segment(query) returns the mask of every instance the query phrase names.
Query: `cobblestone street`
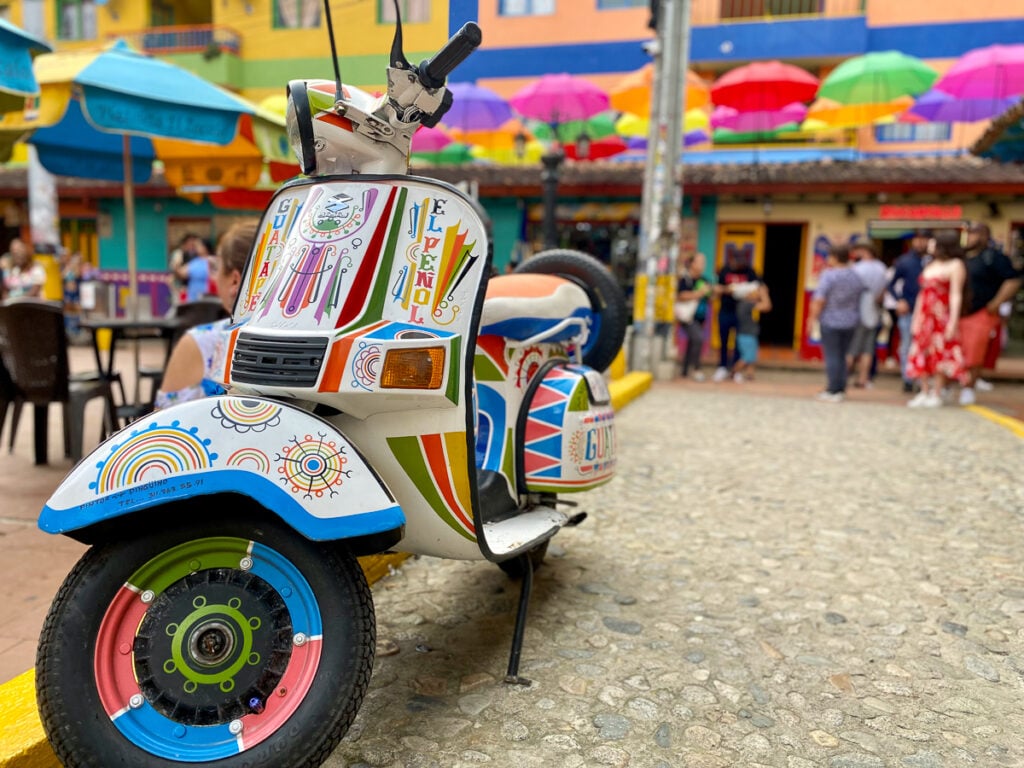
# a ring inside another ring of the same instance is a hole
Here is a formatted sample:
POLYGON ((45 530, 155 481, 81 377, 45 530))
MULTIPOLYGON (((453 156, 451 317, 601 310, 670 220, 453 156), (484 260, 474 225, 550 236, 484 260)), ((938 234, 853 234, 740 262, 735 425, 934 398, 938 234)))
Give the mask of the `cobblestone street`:
POLYGON ((375 587, 379 650, 370 692, 354 727, 327 764, 333 768, 507 766, 676 768, 680 766, 757 766, 854 768, 1024 765, 1024 550, 1020 538, 1024 515, 1024 442, 1010 431, 957 407, 924 412, 872 402, 833 404, 659 384, 620 414, 620 475, 607 487, 576 497, 589 519, 555 537, 546 564, 537 572, 521 672, 535 682, 530 688, 502 684, 519 588, 492 564, 417 559, 375 587))

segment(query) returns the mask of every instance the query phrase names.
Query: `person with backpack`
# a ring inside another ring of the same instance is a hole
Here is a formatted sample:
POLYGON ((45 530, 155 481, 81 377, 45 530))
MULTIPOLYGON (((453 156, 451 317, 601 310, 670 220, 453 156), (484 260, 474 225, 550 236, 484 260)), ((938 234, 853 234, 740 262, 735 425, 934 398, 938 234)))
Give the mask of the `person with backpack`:
POLYGON ((960 329, 966 366, 968 370, 966 382, 960 392, 959 403, 966 406, 976 403, 975 387, 981 372, 989 345, 1001 331, 1000 305, 1015 296, 1022 284, 1021 276, 1007 256, 992 242, 990 228, 985 223, 973 222, 967 229, 966 264, 969 304, 965 309, 960 329))

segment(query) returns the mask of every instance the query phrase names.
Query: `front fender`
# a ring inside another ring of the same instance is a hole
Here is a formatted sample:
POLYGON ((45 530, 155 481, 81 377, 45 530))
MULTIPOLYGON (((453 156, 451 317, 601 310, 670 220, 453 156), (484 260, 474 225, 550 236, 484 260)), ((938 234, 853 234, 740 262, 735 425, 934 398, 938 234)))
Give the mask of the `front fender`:
POLYGON ((247 496, 278 516, 307 538, 318 540, 349 538, 399 529, 405 522, 404 514, 388 489, 344 435, 330 424, 305 411, 272 400, 230 395, 187 402, 150 414, 108 439, 74 468, 49 499, 40 516, 38 526, 47 533, 68 533, 108 520, 201 495, 231 493, 247 496))

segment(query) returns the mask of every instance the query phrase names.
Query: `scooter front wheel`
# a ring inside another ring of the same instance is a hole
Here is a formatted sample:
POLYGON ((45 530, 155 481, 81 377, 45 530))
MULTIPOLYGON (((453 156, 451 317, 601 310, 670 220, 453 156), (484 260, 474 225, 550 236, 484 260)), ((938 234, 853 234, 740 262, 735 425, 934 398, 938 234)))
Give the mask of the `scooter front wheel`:
POLYGON ((260 764, 306 768, 321 765, 350 727, 365 694, 373 664, 375 633, 372 597, 356 558, 334 546, 310 542, 277 521, 194 524, 90 549, 65 580, 46 619, 37 656, 37 697, 44 730, 64 766, 151 766, 159 768, 192 763, 231 768, 260 764))

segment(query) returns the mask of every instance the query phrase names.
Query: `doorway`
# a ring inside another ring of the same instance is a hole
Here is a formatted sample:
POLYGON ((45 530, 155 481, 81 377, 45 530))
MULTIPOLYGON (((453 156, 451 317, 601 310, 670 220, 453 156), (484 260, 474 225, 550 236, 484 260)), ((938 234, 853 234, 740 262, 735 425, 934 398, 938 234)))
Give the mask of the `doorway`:
POLYGON ((794 336, 796 327, 801 256, 803 250, 804 224, 768 224, 765 228, 764 253, 762 273, 765 284, 769 287, 772 303, 772 310, 760 316, 760 343, 767 346, 795 347, 794 336))

